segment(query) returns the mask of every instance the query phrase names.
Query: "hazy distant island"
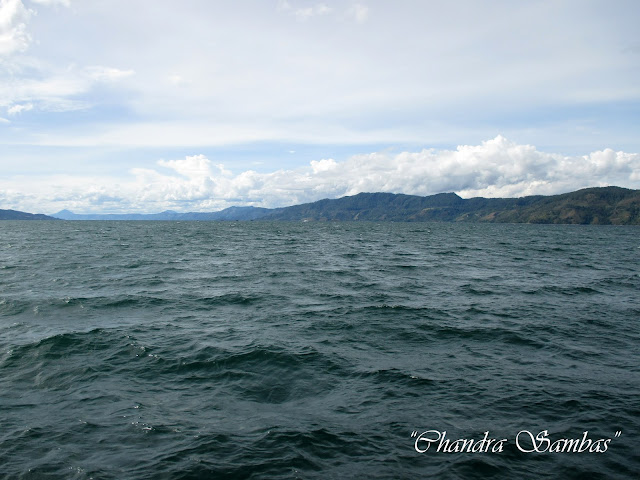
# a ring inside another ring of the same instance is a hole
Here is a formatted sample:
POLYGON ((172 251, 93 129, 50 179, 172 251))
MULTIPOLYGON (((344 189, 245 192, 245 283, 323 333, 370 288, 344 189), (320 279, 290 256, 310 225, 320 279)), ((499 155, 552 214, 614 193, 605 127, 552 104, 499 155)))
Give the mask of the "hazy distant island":
POLYGON ((80 215, 64 210, 50 216, 29 214, 10 210, 0 210, 0 219, 67 220, 119 220, 244 221, 259 220, 282 221, 376 221, 419 222, 423 221, 558 224, 640 225, 640 191, 612 186, 582 189, 574 192, 549 196, 536 195, 517 198, 477 198, 464 199, 453 193, 444 193, 428 196, 421 196, 386 193, 361 193, 336 199, 328 199, 282 208, 232 207, 216 212, 199 212, 181 213, 170 211, 154 214, 94 214, 80 215))

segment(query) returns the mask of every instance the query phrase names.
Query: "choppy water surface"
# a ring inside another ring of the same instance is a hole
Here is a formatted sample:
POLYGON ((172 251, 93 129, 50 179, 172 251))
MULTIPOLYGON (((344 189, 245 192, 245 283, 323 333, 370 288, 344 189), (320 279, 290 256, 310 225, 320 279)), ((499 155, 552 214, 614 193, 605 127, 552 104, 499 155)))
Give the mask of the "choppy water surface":
POLYGON ((0 473, 9 478, 320 478, 636 478, 640 469, 640 328, 640 230, 636 227, 352 223, 6 222, 0 222, 0 473), (548 429, 550 439, 610 439, 605 453, 522 452, 515 446, 515 436, 524 429, 534 435, 548 429), (507 438, 503 452, 437 452, 437 444, 418 454, 412 432, 445 431, 447 439, 507 438))

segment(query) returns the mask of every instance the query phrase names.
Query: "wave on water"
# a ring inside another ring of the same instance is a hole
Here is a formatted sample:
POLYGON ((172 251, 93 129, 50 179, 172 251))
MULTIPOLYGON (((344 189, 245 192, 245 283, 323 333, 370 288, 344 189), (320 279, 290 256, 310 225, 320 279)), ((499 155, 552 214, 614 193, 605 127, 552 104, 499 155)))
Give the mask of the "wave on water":
POLYGON ((0 466, 6 478, 320 478, 615 478, 633 478, 640 468, 635 440, 640 432, 639 263, 636 228, 504 225, 332 223, 104 222, 9 222, 0 233, 0 466), (524 429, 535 435, 546 430, 552 439, 611 438, 605 453, 525 453, 516 447, 515 436, 524 429), (445 433, 448 439, 506 438, 505 449, 495 454, 417 450, 415 435, 431 430, 445 433))

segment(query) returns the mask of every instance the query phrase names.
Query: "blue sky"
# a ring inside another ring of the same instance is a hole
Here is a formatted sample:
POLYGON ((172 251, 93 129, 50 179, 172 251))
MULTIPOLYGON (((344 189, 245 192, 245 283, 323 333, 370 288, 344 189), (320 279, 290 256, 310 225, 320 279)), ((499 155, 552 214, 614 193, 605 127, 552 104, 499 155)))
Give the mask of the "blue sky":
POLYGON ((225 1, 59 0, 0 0, 0 207, 51 213, 66 208, 78 212, 214 211, 233 205, 279 206, 373 190, 425 195, 452 190, 463 196, 513 196, 558 193, 588 186, 617 185, 640 189, 640 33, 640 1, 546 1, 456 0, 445 2, 359 0, 355 1, 255 0, 225 1))

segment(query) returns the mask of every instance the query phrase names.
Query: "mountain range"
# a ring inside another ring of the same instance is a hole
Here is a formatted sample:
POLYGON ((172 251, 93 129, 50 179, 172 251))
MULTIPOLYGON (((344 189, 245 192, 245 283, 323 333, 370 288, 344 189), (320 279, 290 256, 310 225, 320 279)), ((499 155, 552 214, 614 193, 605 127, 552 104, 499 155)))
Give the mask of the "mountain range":
POLYGON ((76 214, 68 210, 63 210, 52 215, 54 218, 65 220, 119 220, 172 221, 221 221, 254 220, 260 219, 281 209, 273 209, 254 207, 240 207, 234 206, 223 210, 215 212, 195 212, 181 213, 169 210, 155 214, 76 214))
POLYGON ((588 188, 565 194, 546 196, 539 195, 516 198, 477 198, 464 199, 453 193, 444 193, 428 196, 421 196, 387 193, 360 193, 356 195, 273 209, 253 207, 232 207, 216 212, 198 212, 182 213, 167 211, 156 214, 121 214, 103 215, 95 214, 79 215, 64 209, 50 217, 0 209, 0 219, 43 219, 84 220, 125 220, 240 221, 259 220, 282 221, 382 221, 413 222, 426 221, 449 222, 533 223, 562 224, 591 224, 640 225, 640 191, 613 186, 588 188))

